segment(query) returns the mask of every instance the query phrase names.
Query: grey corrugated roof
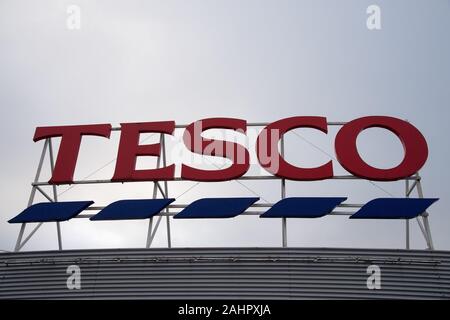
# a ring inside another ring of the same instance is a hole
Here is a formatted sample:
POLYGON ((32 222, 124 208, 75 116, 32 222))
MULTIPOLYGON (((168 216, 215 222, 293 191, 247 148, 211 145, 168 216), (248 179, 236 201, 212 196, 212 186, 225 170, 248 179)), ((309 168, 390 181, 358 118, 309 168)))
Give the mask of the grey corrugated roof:
POLYGON ((125 249, 79 250, 0 253, 0 298, 139 298, 162 299, 211 299, 218 298, 253 299, 347 298, 450 298, 450 251, 371 249, 295 248, 174 248, 169 249, 125 249), (381 290, 368 290, 366 284, 367 274, 366 269, 371 263, 381 267, 381 290), (65 282, 69 276, 66 272, 67 267, 74 264, 81 268, 81 290, 68 290, 65 282))

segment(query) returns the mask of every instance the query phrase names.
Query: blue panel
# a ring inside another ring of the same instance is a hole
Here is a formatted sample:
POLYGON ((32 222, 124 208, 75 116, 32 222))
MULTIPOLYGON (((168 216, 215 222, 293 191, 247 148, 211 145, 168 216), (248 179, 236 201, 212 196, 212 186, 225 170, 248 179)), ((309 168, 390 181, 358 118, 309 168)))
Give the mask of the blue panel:
POLYGON ((12 219, 7 222, 12 223, 44 222, 61 221, 65 221, 70 219, 76 216, 81 212, 94 203, 93 201, 74 201, 72 202, 48 202, 35 204, 29 207, 12 219))
POLYGON ((247 198, 207 198, 198 200, 192 203, 174 217, 178 219, 203 218, 229 218, 234 217, 242 213, 258 200, 260 198, 252 197, 247 198))
POLYGON ((149 199, 127 200, 121 200, 113 203, 109 205, 102 210, 96 215, 90 218, 90 220, 117 220, 140 219, 146 219, 151 217, 157 214, 175 200, 171 198, 169 199, 149 199))
POLYGON ((434 198, 379 198, 371 201, 366 204, 358 211, 349 218, 353 219, 409 219, 414 218, 421 214, 438 199, 434 198))
POLYGON ((289 218, 316 218, 324 216, 332 212, 335 207, 347 199, 346 197, 292 197, 290 198, 286 198, 276 203, 267 211, 259 216, 262 218, 280 218, 284 217, 289 218))

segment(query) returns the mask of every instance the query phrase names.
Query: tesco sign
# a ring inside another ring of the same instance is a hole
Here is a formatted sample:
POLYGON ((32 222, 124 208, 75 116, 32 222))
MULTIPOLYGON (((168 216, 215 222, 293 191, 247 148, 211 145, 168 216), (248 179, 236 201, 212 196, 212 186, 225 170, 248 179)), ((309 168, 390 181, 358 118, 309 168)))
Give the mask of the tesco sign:
MULTIPOLYGON (((428 154, 427 142, 419 130, 407 121, 387 116, 366 116, 346 123, 339 130, 335 139, 335 149, 336 157, 343 168, 355 176, 365 179, 377 181, 393 181, 406 178, 416 173, 425 164, 428 154), (383 169, 372 167, 362 159, 357 148, 357 138, 362 131, 374 127, 387 129, 399 138, 404 148, 404 158, 400 164, 393 168, 383 169)), ((203 155, 227 158, 232 164, 223 169, 207 170, 181 164, 181 179, 196 181, 226 181, 242 177, 248 170, 250 165, 248 149, 240 143, 202 137, 203 132, 210 129, 227 129, 245 134, 247 130, 247 120, 232 118, 208 118, 191 123, 184 130, 183 141, 186 148, 193 153, 203 155)), ((328 126, 326 117, 312 116, 297 116, 279 120, 269 124, 261 130, 256 141, 256 153, 259 164, 270 173, 280 178, 301 181, 307 181, 328 179, 333 177, 333 168, 332 161, 320 164, 313 168, 304 168, 291 164, 284 159, 279 151, 279 143, 285 133, 297 128, 310 128, 327 134, 328 126)), ((159 121, 157 122, 122 123, 120 128, 121 132, 116 164, 112 181, 116 182, 173 180, 175 176, 175 165, 141 170, 136 169, 137 158, 141 156, 160 156, 162 143, 146 144, 139 144, 140 133, 156 133, 173 136, 176 125, 174 121, 159 121)), ((73 184, 73 177, 83 136, 94 136, 109 138, 112 130, 111 124, 95 124, 91 125, 78 125, 37 127, 34 136, 34 141, 60 136, 61 141, 53 173, 49 184, 73 184)))

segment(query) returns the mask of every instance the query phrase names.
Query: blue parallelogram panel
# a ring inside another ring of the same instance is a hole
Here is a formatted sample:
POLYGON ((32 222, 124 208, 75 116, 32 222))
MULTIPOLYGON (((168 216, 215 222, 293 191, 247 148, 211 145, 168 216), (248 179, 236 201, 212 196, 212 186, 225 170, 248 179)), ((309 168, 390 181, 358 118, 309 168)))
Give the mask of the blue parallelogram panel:
POLYGON ((229 218, 237 216, 241 214, 257 201, 260 199, 257 197, 245 197, 241 198, 207 198, 198 200, 192 203, 175 216, 173 218, 180 219, 203 218, 229 218))
POLYGON ((171 203, 176 200, 172 198, 166 199, 146 199, 124 200, 117 201, 109 205, 103 209, 96 215, 89 219, 95 221, 116 220, 146 219, 150 218, 159 213, 171 203))
POLYGON ((263 218, 315 218, 322 217, 332 212, 337 206, 347 199, 346 197, 289 197, 291 198, 286 198, 276 203, 268 210, 259 217, 263 218))
POLYGON ((94 203, 93 201, 72 201, 70 202, 52 202, 38 203, 31 206, 27 208, 18 215, 12 219, 7 222, 11 223, 20 223, 43 222, 52 222, 65 221, 70 219, 74 217, 94 203))
POLYGON ((379 198, 370 201, 354 214, 349 219, 409 219, 414 218, 426 211, 428 207, 438 200, 437 198, 379 198))

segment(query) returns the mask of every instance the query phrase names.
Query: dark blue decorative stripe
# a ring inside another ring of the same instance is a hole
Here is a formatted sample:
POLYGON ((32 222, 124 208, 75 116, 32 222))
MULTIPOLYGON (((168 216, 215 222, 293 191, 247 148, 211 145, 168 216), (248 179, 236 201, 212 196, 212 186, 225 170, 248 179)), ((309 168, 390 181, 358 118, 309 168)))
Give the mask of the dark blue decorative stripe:
POLYGON ((248 198, 207 198, 198 200, 192 203, 175 216, 173 218, 179 219, 202 218, 229 218, 238 216, 260 199, 256 197, 250 197, 248 198))
MULTIPOLYGON (((437 198, 380 198, 370 201, 349 218, 354 219, 410 219, 416 217, 426 211, 428 207, 438 200, 437 198)), ((266 218, 315 218, 324 216, 330 213, 341 203, 348 198, 342 197, 294 197, 284 199, 276 203, 259 217, 266 218)), ((235 217, 243 213, 260 198, 254 197, 247 197, 243 198, 208 198, 200 199, 192 203, 173 217, 177 219, 208 218, 228 218, 235 217)), ((89 220, 114 220, 145 219, 155 216, 176 199, 137 199, 135 200, 121 200, 108 205, 96 215, 89 220)), ((93 201, 73 201, 71 202, 49 202, 34 204, 9 221, 11 223, 66 221, 74 217, 94 203, 93 201)))
POLYGON ((259 216, 263 218, 316 218, 324 216, 332 212, 335 207, 347 199, 346 197, 293 197, 289 198, 286 198, 276 203, 267 211, 259 216))
POLYGON ((160 212, 176 199, 171 198, 169 199, 149 199, 127 200, 121 200, 113 203, 109 205, 102 210, 96 215, 89 219, 95 221, 104 220, 118 220, 141 219, 146 219, 152 217, 160 212))
POLYGON ((428 207, 438 200, 437 198, 379 198, 371 201, 366 204, 358 211, 349 218, 354 219, 409 219, 414 218, 425 212, 428 207))
POLYGON ((74 217, 94 203, 93 201, 76 201, 72 202, 52 202, 38 203, 33 205, 29 207, 23 211, 18 215, 12 219, 7 222, 11 223, 18 223, 41 222, 48 222, 65 221, 70 219, 74 217))

